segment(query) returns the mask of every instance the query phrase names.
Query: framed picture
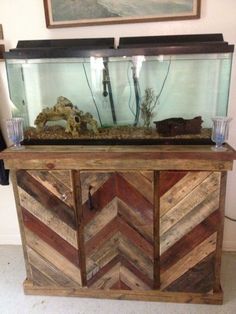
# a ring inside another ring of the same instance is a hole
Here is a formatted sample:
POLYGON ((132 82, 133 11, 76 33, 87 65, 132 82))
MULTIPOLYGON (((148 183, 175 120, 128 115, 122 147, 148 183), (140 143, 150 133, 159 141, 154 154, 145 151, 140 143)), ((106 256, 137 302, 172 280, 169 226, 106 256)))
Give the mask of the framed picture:
POLYGON ((82 26, 108 24, 129 23, 146 22, 187 19, 195 19, 200 17, 201 0, 44 0, 44 5, 47 28, 82 26))
POLYGON ((1 23, 0 25, 0 40, 4 39, 3 38, 3 29, 1 23))

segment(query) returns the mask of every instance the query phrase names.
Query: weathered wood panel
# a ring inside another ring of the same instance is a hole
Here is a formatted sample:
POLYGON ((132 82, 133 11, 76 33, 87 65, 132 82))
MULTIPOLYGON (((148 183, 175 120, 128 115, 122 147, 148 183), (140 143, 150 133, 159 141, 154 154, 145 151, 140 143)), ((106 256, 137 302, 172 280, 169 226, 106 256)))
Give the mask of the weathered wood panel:
POLYGON ((180 170, 185 169, 188 171, 195 170, 218 171, 225 171, 232 170, 233 163, 232 160, 198 159, 196 155, 194 159, 185 159, 177 158, 177 156, 173 156, 169 159, 158 159, 158 155, 150 159, 146 156, 132 155, 133 159, 126 158, 125 154, 114 159, 110 159, 110 155, 101 154, 97 159, 95 154, 91 160, 91 154, 87 154, 84 158, 82 154, 80 158, 77 156, 81 154, 74 156, 68 157, 68 154, 62 158, 58 157, 54 159, 50 158, 49 159, 45 158, 40 159, 36 157, 33 159, 22 158, 18 159, 15 155, 16 159, 8 158, 8 154, 2 154, 4 158, 4 163, 7 169, 35 169, 42 170, 40 169, 55 170, 60 169, 95 170, 99 171, 103 170, 116 171, 117 169, 125 171, 134 170, 140 171, 165 170, 180 170))
POLYGON ((35 285, 43 286, 48 285, 67 287, 81 287, 81 277, 79 255, 78 235, 77 234, 78 230, 75 208, 75 201, 73 195, 73 185, 71 179, 71 174, 68 170, 61 173, 52 171, 42 171, 31 170, 27 171, 19 170, 16 174, 18 188, 19 202, 21 209, 25 238, 29 266, 31 270, 31 279, 35 285))
POLYGON ((213 290, 214 277, 215 273, 215 258, 218 227, 220 223, 219 207, 220 203, 219 197, 220 191, 221 174, 218 172, 206 172, 192 171, 181 176, 181 173, 165 172, 160 174, 160 185, 168 186, 162 195, 160 201, 160 254, 161 290, 184 292, 198 292, 207 293, 213 290), (173 174, 175 179, 170 179, 173 174))
POLYGON ((105 177, 103 173, 85 172, 81 172, 82 184, 82 194, 85 195, 83 199, 84 233, 86 257, 87 282, 89 288, 102 289, 116 289, 121 286, 123 289, 140 290, 152 289, 153 285, 153 197, 153 173, 143 172, 132 172, 114 172, 105 177))

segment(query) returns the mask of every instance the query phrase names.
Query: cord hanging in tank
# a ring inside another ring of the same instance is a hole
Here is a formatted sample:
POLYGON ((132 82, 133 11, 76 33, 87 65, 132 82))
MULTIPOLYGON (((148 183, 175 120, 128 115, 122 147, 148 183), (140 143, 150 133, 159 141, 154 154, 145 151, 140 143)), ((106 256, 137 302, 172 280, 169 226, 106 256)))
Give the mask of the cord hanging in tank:
POLYGON ((103 74, 103 96, 105 97, 109 96, 109 98, 111 110, 113 122, 115 124, 117 124, 117 120, 116 115, 114 103, 112 89, 111 84, 109 71, 108 64, 108 58, 104 58, 103 65, 104 65, 103 74), (107 90, 106 88, 108 88, 108 92, 107 90))
POLYGON ((135 118, 134 122, 134 126, 138 126, 137 125, 139 121, 140 113, 140 105, 141 95, 138 77, 140 69, 141 69, 142 63, 145 59, 145 57, 143 56, 133 56, 132 58, 132 62, 133 66, 131 68, 133 73, 132 77, 133 79, 135 96, 136 108, 135 118))

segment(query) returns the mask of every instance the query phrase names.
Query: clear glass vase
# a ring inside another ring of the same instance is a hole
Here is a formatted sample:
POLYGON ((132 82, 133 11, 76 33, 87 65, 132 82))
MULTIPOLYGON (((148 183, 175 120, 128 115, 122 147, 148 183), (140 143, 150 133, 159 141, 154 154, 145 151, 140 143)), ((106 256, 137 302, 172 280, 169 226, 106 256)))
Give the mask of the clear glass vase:
POLYGON ((24 138, 23 126, 23 122, 24 122, 23 118, 18 117, 14 117, 16 118, 13 118, 6 120, 6 125, 8 137, 13 144, 12 149, 22 149, 23 147, 21 144, 24 138))
POLYGON ((228 139, 229 129, 229 124, 232 119, 233 118, 225 117, 221 117, 220 116, 212 118, 213 124, 212 130, 212 134, 211 138, 214 143, 215 141, 215 146, 211 148, 215 151, 225 151, 226 149, 223 145, 227 140, 228 139))

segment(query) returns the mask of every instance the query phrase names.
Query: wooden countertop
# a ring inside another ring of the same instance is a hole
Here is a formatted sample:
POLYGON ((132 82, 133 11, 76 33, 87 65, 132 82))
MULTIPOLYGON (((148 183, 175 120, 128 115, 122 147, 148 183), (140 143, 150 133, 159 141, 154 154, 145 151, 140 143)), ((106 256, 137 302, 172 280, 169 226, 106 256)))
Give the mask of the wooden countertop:
POLYGON ((33 146, 26 146, 21 150, 14 150, 9 148, 0 153, 0 159, 4 160, 5 167, 9 169, 35 169, 56 170, 60 169, 95 170, 110 170, 114 171, 119 170, 123 171, 132 170, 200 170, 224 171, 232 170, 233 164, 233 160, 236 159, 236 153, 234 149, 228 145, 226 145, 227 150, 222 152, 213 151, 211 145, 175 145, 125 146, 46 146, 37 145, 33 146))
POLYGON ((227 150, 217 152, 212 149, 213 145, 142 145, 138 146, 134 145, 114 146, 102 146, 98 145, 94 146, 66 145, 61 146, 55 145, 56 146, 44 145, 34 145, 24 146, 24 149, 20 150, 15 150, 8 148, 0 153, 0 158, 5 160, 10 159, 28 159, 63 158, 72 158, 76 156, 76 158, 89 158, 91 159, 99 157, 120 158, 126 158, 132 157, 150 159, 156 158, 161 159, 200 159, 223 160, 232 160, 236 159, 236 151, 230 146, 227 143, 225 146, 227 150))

